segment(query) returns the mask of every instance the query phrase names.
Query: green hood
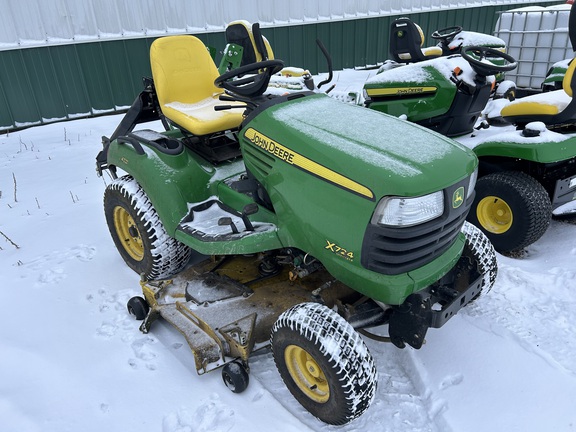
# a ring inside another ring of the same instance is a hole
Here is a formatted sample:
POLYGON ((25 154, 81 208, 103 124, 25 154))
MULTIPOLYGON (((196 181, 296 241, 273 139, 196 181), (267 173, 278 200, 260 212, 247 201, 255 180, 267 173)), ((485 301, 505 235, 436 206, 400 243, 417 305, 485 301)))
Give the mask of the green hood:
POLYGON ((325 95, 315 95, 298 99, 269 108, 255 118, 244 132, 253 129, 286 149, 370 189, 376 201, 385 195, 418 196, 442 189, 470 175, 477 163, 474 153, 452 140, 406 121, 371 110, 339 102, 325 95))

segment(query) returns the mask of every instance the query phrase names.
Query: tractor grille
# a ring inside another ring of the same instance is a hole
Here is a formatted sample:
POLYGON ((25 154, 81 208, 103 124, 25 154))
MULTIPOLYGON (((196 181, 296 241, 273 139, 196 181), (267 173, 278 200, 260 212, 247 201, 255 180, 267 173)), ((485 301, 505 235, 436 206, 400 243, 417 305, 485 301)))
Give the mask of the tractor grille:
POLYGON ((451 247, 460 232, 473 200, 474 194, 455 210, 452 206, 452 198, 455 191, 460 187, 464 187, 467 193, 469 177, 457 184, 444 190, 444 200, 445 204, 444 213, 441 217, 423 224, 405 228, 391 227, 370 224, 367 228, 363 243, 361 264, 366 268, 382 274, 393 275, 404 273, 426 265, 441 255, 451 247))

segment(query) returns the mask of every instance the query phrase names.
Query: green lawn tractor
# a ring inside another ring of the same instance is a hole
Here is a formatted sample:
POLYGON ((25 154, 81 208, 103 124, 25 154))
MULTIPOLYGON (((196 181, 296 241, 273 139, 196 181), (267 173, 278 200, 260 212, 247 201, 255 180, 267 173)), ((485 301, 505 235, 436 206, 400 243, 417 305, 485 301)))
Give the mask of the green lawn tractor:
MULTIPOLYGON (((262 34, 259 23, 252 24, 244 20, 230 21, 225 30, 226 44, 218 71, 223 74, 235 68, 262 61, 274 59, 274 52, 268 40, 262 34)), ((294 66, 284 67, 270 78, 268 85, 267 93, 281 95, 287 92, 296 92, 308 90, 316 90, 332 80, 332 71, 331 58, 322 42, 317 38, 316 43, 327 60, 329 73, 329 77, 316 85, 309 70, 294 66)))
POLYGON ((547 230, 553 212, 576 197, 576 136, 571 134, 576 117, 571 95, 574 84, 569 78, 564 80, 564 90, 546 93, 547 102, 541 104, 532 99, 523 98, 510 102, 511 98, 492 99, 495 76, 516 67, 515 59, 502 52, 487 47, 466 47, 457 55, 433 59, 382 72, 371 78, 364 85, 365 105, 371 109, 407 119, 455 139, 473 150, 479 158, 479 179, 476 186, 476 196, 467 220, 483 230, 499 252, 519 251, 539 239, 547 230))
POLYGON ((108 171, 114 179, 104 193, 104 213, 113 240, 124 261, 141 276, 142 295, 130 299, 127 310, 143 321, 139 329, 146 333, 157 318, 163 318, 179 330, 188 341, 199 375, 220 368, 226 386, 239 393, 248 385, 249 357, 270 347, 278 370, 289 391, 311 414, 330 424, 345 424, 363 413, 374 399, 377 381, 374 361, 360 334, 398 346, 422 347, 428 328, 439 328, 468 303, 492 287, 497 272, 495 251, 484 234, 465 220, 473 200, 478 160, 473 152, 444 137, 394 117, 336 101, 325 95, 308 91, 281 96, 263 95, 271 77, 284 66, 278 59, 244 65, 220 76, 205 46, 195 36, 173 36, 155 39, 150 54, 153 79, 145 79, 145 87, 97 156, 97 171, 108 171), (161 131, 138 125, 149 122, 161 131))
POLYGON ((557 90, 561 90, 563 87, 563 80, 567 70, 568 70, 572 58, 559 61, 553 64, 548 71, 544 80, 541 85, 542 92, 545 92, 557 90))
MULTIPOLYGON (((505 52, 506 46, 503 40, 494 36, 476 32, 466 31, 460 26, 454 26, 434 31, 430 36, 438 42, 435 46, 424 47, 425 37, 420 26, 407 17, 400 17, 392 22, 390 29, 389 52, 393 62, 400 64, 413 63, 428 60, 442 56, 447 56, 460 53, 463 48, 474 46, 481 46, 494 49, 501 52, 505 52)), ((500 60, 499 56, 496 61, 500 60)))

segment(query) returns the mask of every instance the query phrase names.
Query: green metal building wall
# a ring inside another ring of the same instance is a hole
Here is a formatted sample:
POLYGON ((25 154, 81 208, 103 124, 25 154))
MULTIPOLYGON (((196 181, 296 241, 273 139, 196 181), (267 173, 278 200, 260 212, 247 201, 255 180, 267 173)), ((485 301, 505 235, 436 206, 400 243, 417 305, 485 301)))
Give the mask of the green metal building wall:
MULTIPOLYGON (((148 56, 149 48, 154 38, 138 38, 0 51, 0 130, 12 130, 36 124, 122 111, 128 107, 142 88, 141 78, 151 75, 148 56)), ((326 62, 315 44, 317 38, 323 41, 332 56, 334 70, 375 64, 388 58, 388 36, 390 24, 398 16, 379 16, 362 19, 269 28, 263 28, 262 32, 270 41, 276 58, 283 59, 287 65, 304 67, 315 73, 327 71, 326 62)), ((509 5, 476 8, 456 9, 414 14, 405 14, 421 26, 426 36, 435 30, 459 24, 467 30, 493 34, 499 11, 511 9, 509 5)), ((225 43, 224 33, 197 34, 206 45, 221 49, 225 43)), ((434 45, 435 40, 427 39, 427 45, 434 45)), ((533 5, 549 5, 550 1, 542 3, 533 5)))

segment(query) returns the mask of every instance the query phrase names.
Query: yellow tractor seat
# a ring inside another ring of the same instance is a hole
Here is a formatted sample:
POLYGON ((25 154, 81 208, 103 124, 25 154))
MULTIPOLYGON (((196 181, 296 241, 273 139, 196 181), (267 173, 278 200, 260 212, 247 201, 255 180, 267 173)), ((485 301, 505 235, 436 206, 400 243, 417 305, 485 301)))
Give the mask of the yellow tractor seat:
POLYGON ((410 19, 406 17, 401 17, 392 22, 390 29, 390 44, 389 48, 390 54, 397 63, 409 63, 418 62, 438 57, 442 55, 442 48, 438 46, 427 47, 423 47, 425 39, 422 29, 410 19))
POLYGON ((243 108, 215 111, 214 107, 218 105, 233 105, 237 102, 219 102, 219 96, 225 92, 214 85, 214 80, 219 76, 218 71, 206 47, 198 38, 188 35, 160 37, 152 43, 150 50, 150 59, 153 79, 161 111, 168 121, 194 135, 201 136, 238 128, 243 120, 243 108))
POLYGON ((500 111, 503 118, 513 124, 524 125, 533 121, 540 121, 548 125, 557 125, 576 121, 576 103, 573 97, 574 90, 576 87, 576 76, 574 72, 576 68, 576 61, 572 61, 567 70, 563 80, 563 88, 558 90, 533 95, 517 99, 506 106, 500 111))
POLYGON ((229 23, 226 28, 225 33, 227 43, 242 46, 243 50, 241 66, 248 64, 274 59, 273 50, 268 40, 260 33, 259 23, 252 24, 245 20, 237 20, 229 23), (263 43, 260 45, 259 39, 263 43))

